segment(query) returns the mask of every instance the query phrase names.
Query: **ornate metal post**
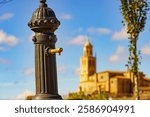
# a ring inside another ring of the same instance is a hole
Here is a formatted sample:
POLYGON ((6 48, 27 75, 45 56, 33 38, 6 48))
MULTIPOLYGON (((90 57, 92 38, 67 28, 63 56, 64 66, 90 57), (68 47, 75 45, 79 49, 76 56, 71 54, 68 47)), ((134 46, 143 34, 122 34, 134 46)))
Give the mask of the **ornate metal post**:
POLYGON ((58 94, 57 77, 56 58, 55 53, 59 53, 59 55, 62 51, 62 48, 55 48, 55 44, 57 40, 56 36, 54 33, 54 32, 58 27, 60 24, 60 23, 57 19, 53 10, 47 7, 46 0, 40 0, 41 5, 36 10, 33 14, 32 18, 28 24, 29 27, 35 32, 35 36, 33 36, 33 41, 35 45, 35 68, 36 86, 36 94, 32 99, 42 100, 57 99, 62 99, 60 95, 58 94))

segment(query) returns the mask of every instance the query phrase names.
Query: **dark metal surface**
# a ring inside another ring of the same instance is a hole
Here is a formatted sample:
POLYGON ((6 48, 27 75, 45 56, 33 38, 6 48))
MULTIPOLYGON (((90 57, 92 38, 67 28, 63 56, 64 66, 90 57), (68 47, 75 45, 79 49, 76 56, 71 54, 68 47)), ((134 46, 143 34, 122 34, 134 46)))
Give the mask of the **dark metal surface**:
MULTIPOLYGON (((32 30, 35 32, 45 32, 43 33, 47 32, 52 33, 57 29, 60 24, 60 23, 56 17, 54 11, 50 8, 48 8, 46 3, 45 2, 41 2, 41 4, 39 8, 37 8, 33 14, 32 18, 28 24, 28 25, 31 29, 32 30)), ((44 0, 39 0, 42 1, 44 0)))
POLYGON ((50 8, 47 7, 46 0, 40 0, 41 5, 40 6, 40 7, 36 9, 28 25, 35 33, 35 37, 34 35, 32 39, 35 45, 35 70, 36 88, 36 95, 32 98, 35 99, 45 100, 54 99, 62 99, 60 95, 58 94, 57 77, 56 58, 56 57, 55 53, 51 54, 52 53, 47 54, 47 48, 49 48, 53 50, 55 50, 55 44, 57 40, 56 36, 54 33, 54 32, 58 27, 60 24, 60 23, 56 17, 54 11, 50 8))

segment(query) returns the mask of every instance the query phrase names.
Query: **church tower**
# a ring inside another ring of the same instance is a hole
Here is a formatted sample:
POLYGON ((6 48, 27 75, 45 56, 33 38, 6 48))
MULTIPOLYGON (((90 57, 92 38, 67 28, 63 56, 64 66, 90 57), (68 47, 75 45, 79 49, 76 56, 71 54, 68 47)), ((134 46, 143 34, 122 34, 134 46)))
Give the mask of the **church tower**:
POLYGON ((96 57, 93 56, 93 47, 89 41, 90 40, 87 40, 84 46, 83 53, 83 55, 80 60, 80 70, 81 68, 80 75, 80 83, 84 82, 89 81, 89 76, 94 75, 92 74, 96 73, 96 57))

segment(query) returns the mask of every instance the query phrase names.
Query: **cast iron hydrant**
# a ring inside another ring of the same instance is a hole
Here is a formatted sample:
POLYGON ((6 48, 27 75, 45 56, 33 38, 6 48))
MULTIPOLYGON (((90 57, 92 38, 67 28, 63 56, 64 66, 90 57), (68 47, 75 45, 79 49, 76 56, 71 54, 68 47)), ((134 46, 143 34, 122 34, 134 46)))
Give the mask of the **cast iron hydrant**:
POLYGON ((56 17, 54 11, 50 8, 47 7, 46 0, 40 0, 41 5, 39 6, 41 7, 37 8, 32 17, 28 25, 31 29, 31 30, 35 32, 35 36, 33 36, 33 39, 32 39, 35 45, 35 69, 36 89, 36 94, 32 99, 46 100, 53 99, 62 99, 62 98, 58 93, 57 77, 56 58, 56 53, 60 53, 59 54, 64 50, 61 48, 55 48, 55 44, 57 40, 56 36, 54 33, 60 24, 60 23, 56 17))

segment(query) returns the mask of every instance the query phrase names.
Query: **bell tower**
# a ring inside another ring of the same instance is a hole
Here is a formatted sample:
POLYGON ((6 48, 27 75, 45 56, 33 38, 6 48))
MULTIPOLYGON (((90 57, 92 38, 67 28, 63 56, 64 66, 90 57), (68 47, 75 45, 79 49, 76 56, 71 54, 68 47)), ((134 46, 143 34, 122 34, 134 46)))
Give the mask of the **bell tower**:
POLYGON ((80 60, 80 70, 81 68, 80 75, 80 82, 90 81, 89 80, 89 76, 94 75, 92 74, 96 73, 96 57, 93 56, 93 47, 90 42, 91 41, 87 40, 84 46, 83 53, 83 55, 80 60))

